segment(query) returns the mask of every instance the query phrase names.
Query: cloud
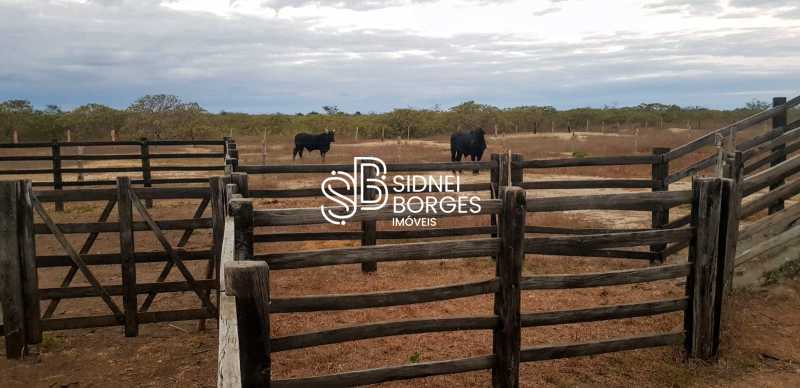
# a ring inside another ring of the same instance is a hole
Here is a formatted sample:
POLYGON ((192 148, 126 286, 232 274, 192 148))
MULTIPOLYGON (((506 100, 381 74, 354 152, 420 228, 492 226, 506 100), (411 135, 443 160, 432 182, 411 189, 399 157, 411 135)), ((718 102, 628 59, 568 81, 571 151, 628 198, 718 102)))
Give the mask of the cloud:
POLYGON ((449 106, 472 99, 501 106, 541 104, 565 107, 660 100, 688 105, 736 106, 752 97, 767 98, 774 91, 799 87, 800 75, 794 70, 799 59, 800 26, 658 32, 610 31, 569 41, 545 41, 535 35, 495 32, 433 37, 405 30, 365 29, 338 29, 319 25, 317 18, 287 18, 239 15, 219 16, 214 13, 178 11, 152 1, 148 3, 130 1, 77 3, 41 1, 33 3, 0 2, 0 49, 8 54, 0 71, 0 99, 28 98, 38 105, 55 103, 69 108, 93 101, 124 107, 143 94, 168 93, 199 103, 211 111, 286 112, 308 111, 330 103, 348 111, 380 111, 403 106, 428 107, 438 104, 449 106), (733 91, 763 91, 764 95, 740 96, 733 91))
POLYGON ((659 13, 682 13, 694 15, 712 15, 720 13, 724 9, 720 0, 661 0, 647 4, 643 7, 652 9, 659 13))
POLYGON ((538 11, 534 11, 533 14, 536 16, 542 16, 554 13, 561 11, 561 7, 549 7, 538 11))

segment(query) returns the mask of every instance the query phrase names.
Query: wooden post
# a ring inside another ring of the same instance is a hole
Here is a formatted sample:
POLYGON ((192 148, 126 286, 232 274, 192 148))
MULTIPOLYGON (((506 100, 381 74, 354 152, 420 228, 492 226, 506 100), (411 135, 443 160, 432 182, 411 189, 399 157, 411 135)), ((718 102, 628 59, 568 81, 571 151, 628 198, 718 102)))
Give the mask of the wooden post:
POLYGON ((122 273, 121 273, 123 293, 123 306, 125 318, 125 337, 134 337, 138 336, 138 309, 136 285, 136 272, 134 235, 133 226, 133 219, 132 202, 130 194, 131 185, 129 177, 117 177, 117 184, 118 188, 117 195, 117 203, 119 226, 119 234, 121 265, 122 273))
POLYGON ((110 132, 111 141, 114 142, 116 142, 116 131, 115 129, 111 129, 110 132))
MULTIPOLYGON (((652 149, 652 153, 656 160, 651 166, 651 178, 653 182, 652 189, 653 192, 668 191, 669 187, 667 180, 669 173, 669 162, 664 156, 671 150, 668 148, 659 148, 652 149)), ((669 223, 669 208, 661 206, 657 206, 653 208, 651 218, 651 225, 653 229, 658 229, 662 228, 669 223)), ((666 248, 666 244, 656 244, 650 246, 650 252, 663 252, 666 248)), ((659 262, 662 263, 668 258, 660 257, 659 262)), ((650 264, 656 264, 654 261, 650 264)))
POLYGON ((24 180, 18 183, 18 237, 20 253, 20 263, 23 292, 23 303, 26 340, 27 344, 36 344, 41 343, 42 337, 40 299, 38 283, 38 273, 36 263, 36 250, 32 196, 32 181, 24 180))
POLYGON ((691 301, 690 306, 685 314, 686 344, 687 353, 690 357, 711 360, 715 359, 718 353, 721 312, 721 302, 720 295, 722 287, 720 268, 722 263, 720 247, 726 243, 720 239, 720 226, 722 222, 724 185, 722 178, 694 178, 693 182, 692 227, 696 230, 689 248, 689 260, 692 264, 692 270, 687 280, 687 293, 691 301))
POLYGON ((15 145, 16 144, 19 142, 18 131, 15 129, 14 128, 12 135, 12 141, 15 145))
POLYGON ((72 141, 71 138, 71 129, 67 128, 66 131, 66 142, 68 142, 68 143, 72 141))
POLYGON ((744 164, 742 151, 737 151, 732 154, 727 155, 725 163, 725 168, 723 172, 723 177, 731 180, 730 190, 724 193, 723 202, 727 206, 722 210, 728 210, 722 214, 725 230, 723 235, 725 252, 724 253, 723 277, 724 291, 723 298, 732 291, 732 286, 733 280, 739 228, 739 221, 741 206, 742 193, 743 171, 744 164))
MULTIPOLYGON (((151 170, 149 152, 149 145, 148 141, 146 137, 142 137, 140 144, 141 156, 142 170, 142 174, 144 187, 152 187, 151 174, 151 170)), ((153 204, 153 199, 145 199, 145 204, 147 208, 152 208, 153 204)))
POLYGON ((521 337, 521 291, 520 286, 524 249, 526 208, 525 191, 518 187, 504 187, 501 192, 503 203, 502 212, 500 216, 501 244, 500 253, 496 262, 496 275, 500 280, 499 290, 495 293, 494 313, 499 317, 500 323, 493 331, 493 352, 497 361, 495 366, 492 370, 492 387, 514 388, 519 386, 519 372, 521 337))
MULTIPOLYGON (((77 181, 81 182, 85 180, 84 179, 83 168, 84 168, 83 159, 78 159, 77 161, 77 165, 79 170, 78 174, 77 181)), ((82 157, 84 148, 83 146, 79 146, 78 145, 77 150, 79 157, 82 157)))
POLYGON ((357 142, 358 140, 359 131, 359 127, 357 125, 355 129, 355 134, 354 141, 357 142))
POLYGON ((262 161, 262 165, 266 165, 267 151, 267 142, 266 144, 267 132, 264 128, 263 135, 261 151, 262 161))
MULTIPOLYGON (((60 144, 57 139, 53 139, 51 147, 52 162, 53 176, 53 188, 56 190, 63 190, 63 180, 61 168, 62 168, 61 157, 61 151, 60 144)), ((55 203, 55 211, 64 211, 64 202, 58 199, 55 203)))
POLYGON ((18 241, 18 219, 17 204, 18 184, 14 181, 0 181, 0 303, 2 307, 6 353, 7 358, 18 359, 22 357, 25 350, 26 339, 22 276, 19 259, 20 253, 18 241))
POLYGON ((510 182, 511 186, 521 186, 524 180, 524 170, 522 167, 523 158, 521 154, 512 154, 510 164, 511 162, 510 171, 511 175, 510 178, 510 182))
MULTIPOLYGON (((490 170, 490 198, 495 199, 499 198, 500 182, 500 177, 502 174, 500 173, 501 161, 500 163, 501 154, 490 154, 491 160, 496 166, 490 170)), ((494 238, 498 236, 496 230, 497 222, 497 214, 490 214, 490 224, 493 228, 493 231, 490 236, 494 238)))
POLYGON ((244 197, 249 197, 249 188, 248 177, 247 173, 236 172, 231 174, 231 183, 235 184, 238 190, 237 193, 244 197))
POLYGON ((385 127, 381 127, 381 142, 383 142, 385 138, 385 127))
MULTIPOLYGON (((377 221, 372 220, 370 221, 362 221, 361 224, 362 231, 361 244, 363 246, 371 246, 377 244, 377 221)), ((376 177, 374 169, 366 169, 360 178, 360 183, 359 187, 363 190, 363 198, 369 200, 376 198, 378 194, 375 190, 367 190, 367 180, 376 177)), ((377 272, 377 262, 372 262, 370 263, 361 263, 361 269, 363 273, 377 272)), ((358 171, 361 171, 360 166, 358 171)))
POLYGON ((229 203, 229 208, 235 222, 235 256, 235 260, 250 260, 253 256, 253 219, 254 213, 253 208, 252 199, 240 198, 234 198, 229 203))
POLYGON ((270 387, 271 383, 270 313, 269 308, 270 297, 269 286, 269 268, 267 263, 259 261, 240 261, 227 264, 225 270, 226 295, 236 295, 236 311, 240 349, 239 356, 240 362, 242 387, 270 387))
MULTIPOLYGON (((782 163, 786 160, 786 143, 774 147, 771 151, 774 157, 770 165, 775 166, 782 163)), ((781 133, 785 132, 788 119, 788 111, 784 110, 784 111, 772 117, 772 128, 775 129, 782 128, 781 133)), ((770 206, 768 211, 769 215, 775 213, 784 209, 784 201, 782 200, 770 206)), ((777 107, 785 104, 787 101, 786 97, 775 97, 773 100, 773 107, 777 107)), ((784 179, 771 185, 769 189, 771 191, 775 190, 784 184, 784 179)))

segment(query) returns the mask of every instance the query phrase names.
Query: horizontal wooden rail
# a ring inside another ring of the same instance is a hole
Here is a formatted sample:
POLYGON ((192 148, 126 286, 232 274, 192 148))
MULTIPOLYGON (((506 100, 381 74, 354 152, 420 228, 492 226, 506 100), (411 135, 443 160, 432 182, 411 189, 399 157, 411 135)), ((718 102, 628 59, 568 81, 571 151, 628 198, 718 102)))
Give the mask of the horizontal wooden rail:
POLYGON ((0 170, 0 175, 31 175, 50 174, 54 173, 52 169, 14 169, 12 170, 0 170))
MULTIPOLYGON (((236 171, 251 174, 271 174, 294 173, 323 173, 328 174, 332 171, 352 171, 354 165, 350 164, 320 164, 318 165, 269 165, 265 166, 255 165, 239 165, 236 171)), ((490 161, 482 162, 443 162, 421 163, 411 163, 407 164, 391 163, 386 165, 388 172, 448 171, 457 170, 488 170, 496 167, 496 163, 490 161)))
MULTIPOLYGON (((75 141, 73 142, 56 142, 59 146, 66 147, 76 147, 80 146, 85 147, 112 146, 138 146, 143 143, 140 141, 75 141)), ((225 145, 225 140, 148 140, 148 144, 154 146, 185 145, 225 145)), ((55 143, 51 142, 24 142, 20 143, 0 143, 0 148, 49 148, 55 143)))
MULTIPOLYGON (((254 217, 254 226, 281 226, 296 225, 319 224, 327 224, 328 222, 323 216, 319 207, 314 208, 280 209, 266 210, 256 211, 254 217)), ((394 218, 400 218, 409 216, 414 217, 448 217, 471 216, 482 214, 496 214, 499 210, 501 206, 501 200, 481 200, 476 202, 480 205, 481 209, 475 213, 450 213, 446 214, 430 213, 424 213, 416 214, 409 211, 398 213, 393 212, 392 206, 388 206, 380 210, 369 211, 359 210, 347 221, 350 222, 388 220, 394 218)), ((341 212, 344 209, 340 207, 331 207, 332 210, 341 212)))
POLYGON ((717 164, 718 157, 716 154, 708 157, 692 164, 684 169, 676 172, 670 175, 666 179, 666 183, 671 184, 690 176, 696 175, 696 174, 717 164))
POLYGON ((800 138, 800 128, 795 127, 782 134, 778 137, 755 147, 750 148, 743 152, 743 159, 746 161, 759 154, 770 151, 777 146, 784 145, 800 138))
MULTIPOLYGON (((120 324, 114 315, 106 315, 104 316, 95 316, 45 319, 41 321, 42 329, 46 331, 67 330, 119 326, 120 324)), ((137 319, 139 324, 182 321, 215 318, 215 314, 204 309, 187 309, 185 310, 163 311, 155 311, 141 312, 137 313, 137 319)))
MULTIPOLYGON (((377 239, 393 240, 398 239, 412 239, 480 235, 484 235, 492 233, 497 229, 494 227, 488 226, 478 227, 440 228, 412 230, 397 230, 377 231, 376 235, 377 239)), ((337 240, 360 240, 364 233, 360 231, 345 231, 343 232, 308 232, 288 233, 286 232, 255 235, 253 241, 257 243, 282 242, 294 241, 337 240)))
MULTIPOLYGON (((118 253, 105 253, 101 254, 83 254, 81 256, 87 265, 117 265, 122 263, 122 256, 118 253)), ((69 255, 47 255, 36 257, 37 268, 42 268, 72 266, 73 262, 69 255)), ((165 252, 135 252, 134 256, 136 263, 144 263, 161 262, 170 261, 165 252)), ((208 260, 213 256, 210 250, 185 251, 175 249, 182 261, 208 260)))
POLYGON ((768 208, 778 202, 792 197, 800 193, 800 180, 794 180, 796 181, 789 182, 745 204, 741 207, 739 216, 742 220, 753 215, 760 211, 768 208))
POLYGON ((577 167, 590 166, 603 166, 626 165, 643 165, 655 163, 657 160, 655 156, 651 155, 636 155, 632 156, 615 156, 593 157, 579 158, 557 159, 548 159, 528 160, 521 162, 512 162, 514 166, 518 166, 522 168, 536 168, 540 169, 545 168, 577 167))
POLYGON ((585 189, 608 188, 650 188, 654 185, 654 180, 642 179, 591 179, 589 180, 546 180, 522 182, 518 185, 524 189, 536 190, 545 189, 585 189))
POLYGON ((495 364, 495 357, 489 355, 463 359, 421 363, 417 364, 373 369, 322 376, 303 378, 297 378, 281 380, 273 380, 271 384, 272 388, 340 387, 346 387, 367 385, 399 380, 419 378, 431 376, 462 373, 479 370, 491 369, 495 364))
POLYGON ((545 212, 579 210, 634 210, 649 211, 658 206, 669 207, 690 203, 691 199, 691 191, 675 191, 653 192, 621 194, 595 195, 574 196, 539 198, 527 198, 527 212, 545 212))
POLYGON ((438 287, 409 290, 367 293, 294 297, 288 298, 272 298, 271 303, 271 313, 288 313, 358 309, 415 304, 454 299, 493 293, 497 291, 499 284, 499 279, 438 287))
MULTIPOLYGON (((310 188, 284 189, 254 189, 249 191, 248 196, 251 198, 292 198, 315 197, 319 197, 323 196, 322 188, 317 187, 310 188)), ((491 186, 489 183, 468 183, 470 184, 461 183, 459 192, 484 191, 490 190, 491 186)), ((389 192, 395 195, 412 194, 408 189, 401 191, 395 186, 389 186, 389 192)), ((344 188, 334 188, 339 193, 345 195, 352 195, 352 190, 348 190, 344 188)), ((423 193, 442 192, 433 188, 427 188, 424 190, 413 193, 423 193)))
POLYGON ((308 251, 264 254, 255 256, 255 259, 264 260, 269 264, 271 270, 281 270, 347 264, 386 262, 390 261, 444 259, 490 256, 497 253, 500 245, 499 238, 485 238, 483 239, 444 241, 368 246, 353 248, 338 248, 308 251))
MULTIPOLYGON (((93 287, 89 286, 85 287, 49 288, 39 289, 40 300, 57 299, 66 299, 96 297, 100 296, 99 291, 93 287)), ((191 291, 194 289, 186 282, 163 282, 159 283, 136 283, 135 290, 137 294, 147 294, 153 292, 158 293, 191 291)), ((107 291, 109 295, 116 296, 124 295, 124 289, 122 285, 104 285, 103 288, 107 291)), ((217 280, 211 280, 199 279, 196 282, 199 287, 205 290, 213 289, 217 289, 217 280)))
POLYGON ((614 233, 635 232, 653 230, 651 229, 624 229, 602 228, 568 228, 560 227, 538 226, 531 225, 525 227, 525 233, 548 234, 582 235, 614 233))
POLYGON ((541 255, 581 257, 612 258, 642 260, 652 261, 659 260, 661 257, 658 252, 608 249, 594 249, 572 248, 559 248, 550 250, 545 247, 541 247, 532 252, 525 252, 541 255))
POLYGON ((639 283, 678 278, 688 276, 691 264, 675 264, 656 267, 595 273, 560 275, 542 275, 522 277, 521 288, 525 290, 564 289, 622 285, 639 283))
POLYGON ((760 172, 752 175, 744 179, 742 191, 743 191, 742 195, 746 197, 754 193, 775 183, 783 180, 787 177, 793 175, 798 172, 800 172, 800 154, 783 162, 760 172))
POLYGON ((475 330, 490 330, 496 328, 500 319, 496 316, 485 316, 481 317, 459 317, 420 319, 388 322, 380 322, 301 334, 275 338, 271 339, 271 351, 277 352, 316 346, 382 337, 439 332, 475 330))
POLYGON ((735 133, 742 130, 769 119, 785 111, 790 108, 800 104, 800 95, 790 100, 785 104, 771 108, 729 125, 707 134, 689 143, 673 149, 664 155, 665 160, 673 160, 689 154, 697 150, 706 146, 713 145, 718 134, 727 137, 731 132, 735 133))
MULTIPOLYGON (((120 226, 118 222, 86 222, 82 223, 69 223, 57 224, 64 234, 84 233, 108 233, 119 232, 120 226)), ((156 224, 163 230, 209 229, 212 227, 212 223, 211 218, 195 218, 193 219, 156 221, 156 224)), ((44 224, 34 224, 34 232, 39 235, 52 234, 52 231, 44 224)), ((132 222, 133 231, 145 231, 150 230, 147 223, 142 221, 132 222)))
MULTIPOLYGON (((770 164, 775 161, 780 160, 785 156, 780 153, 770 153, 762 158, 747 164, 745 166, 742 173, 746 176, 750 175, 754 172, 765 166, 771 165, 770 164)), ((785 149, 787 156, 792 154, 799 150, 800 150, 800 141, 788 144, 785 149)))
POLYGON ((525 253, 557 252, 562 249, 567 250, 590 250, 638 246, 669 243, 684 241, 690 241, 694 230, 688 228, 676 229, 653 230, 638 232, 631 232, 585 235, 559 236, 550 237, 530 238, 525 238, 525 253))
POLYGON ((642 303, 616 305, 582 309, 566 310, 547 312, 525 313, 521 314, 521 323, 522 327, 531 327, 589 322, 629 318, 662 314, 680 311, 685 311, 689 306, 687 298, 665 300, 642 303))
POLYGON ((573 344, 553 346, 539 346, 523 348, 520 353, 520 358, 521 362, 526 362, 550 360, 573 357, 585 356, 654 347, 677 345, 684 343, 685 333, 670 333, 665 334, 631 337, 620 339, 588 342, 573 344))

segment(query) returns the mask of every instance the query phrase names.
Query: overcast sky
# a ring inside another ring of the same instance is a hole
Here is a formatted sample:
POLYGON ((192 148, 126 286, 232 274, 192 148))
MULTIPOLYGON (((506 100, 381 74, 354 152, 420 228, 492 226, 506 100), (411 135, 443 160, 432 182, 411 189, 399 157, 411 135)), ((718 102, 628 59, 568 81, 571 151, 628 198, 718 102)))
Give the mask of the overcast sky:
POLYGON ((800 1, 794 0, 396 0, 69 0, 0 1, 0 99, 29 98, 35 105, 56 104, 69 109, 92 101, 124 109, 139 95, 160 93, 175 94, 215 112, 221 110, 251 112, 306 112, 334 104, 346 111, 385 111, 395 107, 446 108, 469 99, 498 106, 551 105, 561 108, 661 102, 724 108, 740 106, 750 99, 800 95, 800 1))

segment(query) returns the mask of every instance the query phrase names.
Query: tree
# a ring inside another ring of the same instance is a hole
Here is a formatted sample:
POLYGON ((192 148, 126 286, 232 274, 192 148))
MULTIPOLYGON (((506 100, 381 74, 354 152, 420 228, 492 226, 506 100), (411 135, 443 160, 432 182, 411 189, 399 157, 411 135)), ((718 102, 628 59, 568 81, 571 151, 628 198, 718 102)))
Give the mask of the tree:
POLYGON ((322 107, 322 109, 329 115, 335 115, 339 113, 340 113, 338 106, 332 105, 334 106, 326 106, 328 105, 322 107))
POLYGON ((127 108, 127 111, 135 115, 130 118, 129 125, 139 131, 145 131, 150 130, 156 138, 160 138, 163 130, 170 129, 189 130, 189 134, 193 139, 195 135, 192 128, 192 121, 198 116, 208 112, 195 102, 184 102, 176 96, 172 95, 159 94, 157 95, 147 95, 140 98, 127 108))
POLYGON ((759 100, 754 98, 749 102, 746 103, 745 106, 746 109, 752 111, 762 111, 770 108, 771 104, 765 101, 759 100))

